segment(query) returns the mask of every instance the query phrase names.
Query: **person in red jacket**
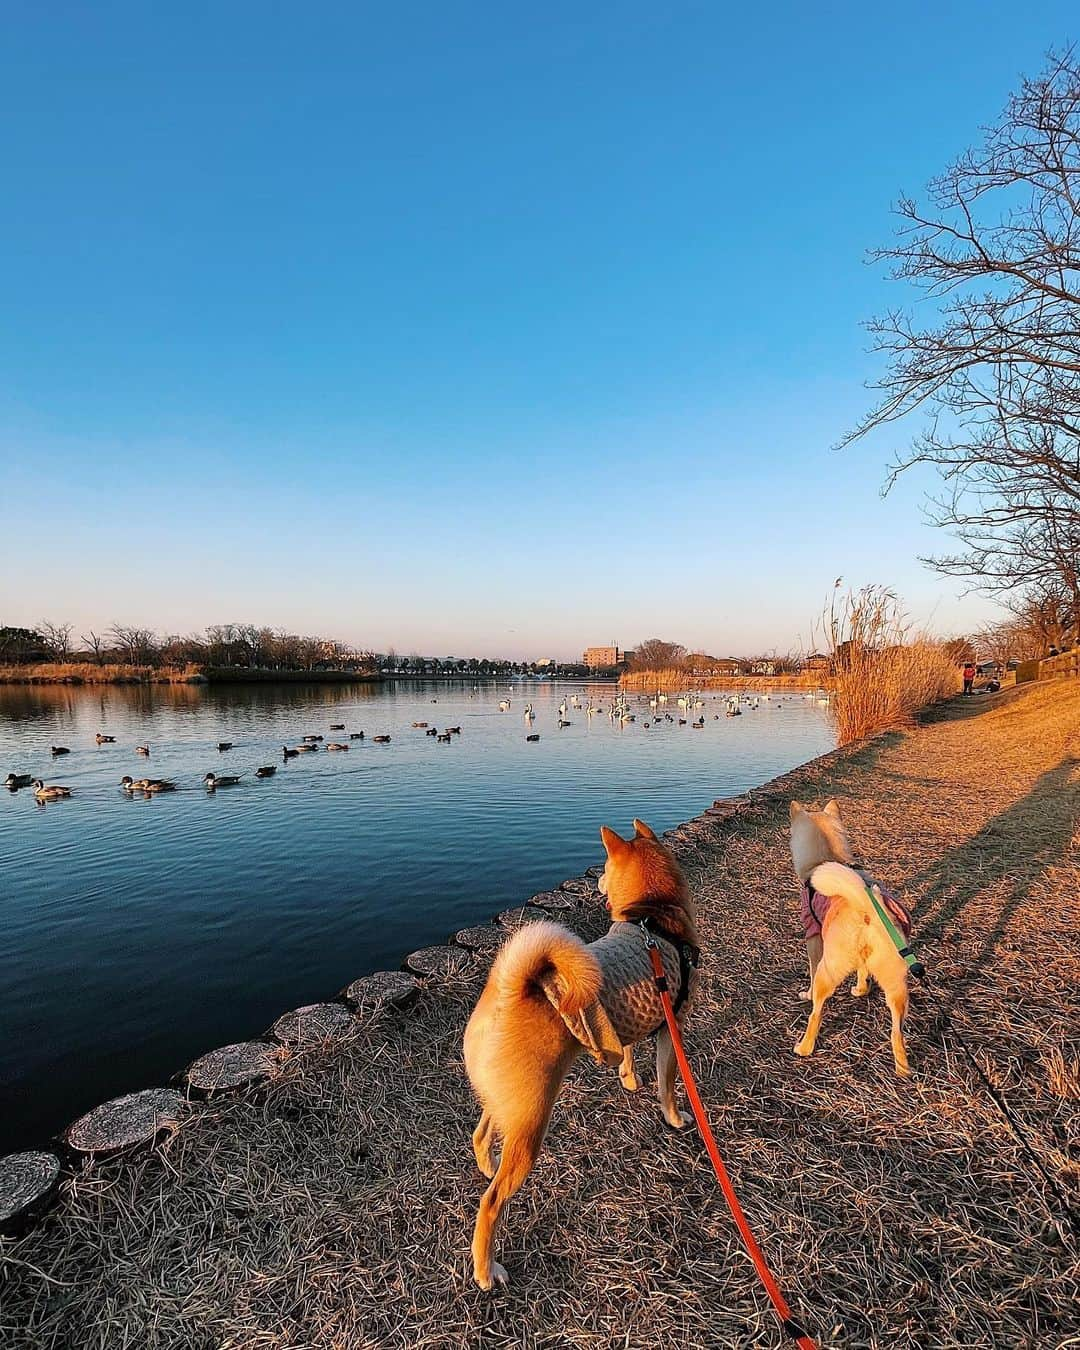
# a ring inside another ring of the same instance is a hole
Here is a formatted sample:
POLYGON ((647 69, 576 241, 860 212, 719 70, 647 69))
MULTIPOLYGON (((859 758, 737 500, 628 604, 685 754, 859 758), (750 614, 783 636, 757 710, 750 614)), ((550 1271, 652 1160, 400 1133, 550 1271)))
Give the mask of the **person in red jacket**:
POLYGON ((975 664, 969 660, 963 667, 963 693, 967 695, 971 694, 973 690, 973 683, 977 672, 975 664))

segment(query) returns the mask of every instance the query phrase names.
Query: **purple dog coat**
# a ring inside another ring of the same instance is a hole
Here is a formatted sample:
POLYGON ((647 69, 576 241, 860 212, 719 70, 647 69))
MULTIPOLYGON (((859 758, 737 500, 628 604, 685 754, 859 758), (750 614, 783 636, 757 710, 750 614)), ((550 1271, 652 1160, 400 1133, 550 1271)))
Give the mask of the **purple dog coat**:
MULTIPOLYGON (((800 896, 800 917, 806 940, 821 936, 823 923, 833 898, 812 890, 808 881, 802 885, 800 896)), ((912 922, 910 914, 891 893, 878 885, 884 905, 893 921, 906 938, 910 937, 912 922)), ((867 878, 869 885, 877 884, 867 878)))

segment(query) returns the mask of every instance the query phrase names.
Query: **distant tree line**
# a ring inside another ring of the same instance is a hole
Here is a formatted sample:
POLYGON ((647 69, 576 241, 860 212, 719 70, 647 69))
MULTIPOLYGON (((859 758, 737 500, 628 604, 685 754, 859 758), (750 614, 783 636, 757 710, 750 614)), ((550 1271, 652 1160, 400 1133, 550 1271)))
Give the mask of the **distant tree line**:
POLYGON ((76 636, 73 624, 42 620, 34 629, 0 626, 0 664, 79 663, 182 669, 188 667, 302 671, 337 668, 411 676, 458 674, 462 677, 494 677, 518 674, 536 674, 586 677, 589 673, 584 664, 516 661, 507 658, 443 657, 395 653, 378 654, 332 638, 299 635, 254 624, 232 623, 212 625, 202 633, 183 635, 158 634, 147 628, 116 623, 101 631, 90 630, 76 636))
POLYGON ((34 629, 0 627, 0 663, 9 664, 88 662, 97 665, 128 665, 153 668, 211 667, 300 671, 324 668, 374 669, 374 655, 333 638, 297 635, 254 624, 230 623, 209 626, 202 634, 179 635, 159 634, 147 628, 116 623, 99 633, 93 629, 75 639, 73 625, 44 620, 34 629))

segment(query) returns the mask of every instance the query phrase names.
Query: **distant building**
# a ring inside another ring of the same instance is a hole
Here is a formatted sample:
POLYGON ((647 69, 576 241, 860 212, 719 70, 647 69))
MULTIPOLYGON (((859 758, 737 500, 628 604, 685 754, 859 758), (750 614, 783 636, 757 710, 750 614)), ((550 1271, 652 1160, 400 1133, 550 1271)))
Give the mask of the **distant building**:
POLYGON ((534 663, 537 669, 546 669, 554 666, 558 663, 552 658, 541 658, 534 663))
POLYGON ((591 647, 586 649, 583 656, 583 664, 591 669, 616 667, 623 659, 623 655, 617 645, 591 647))
POLYGON ((812 672, 829 671, 831 664, 830 658, 822 653, 813 653, 806 658, 803 664, 804 670, 812 672))

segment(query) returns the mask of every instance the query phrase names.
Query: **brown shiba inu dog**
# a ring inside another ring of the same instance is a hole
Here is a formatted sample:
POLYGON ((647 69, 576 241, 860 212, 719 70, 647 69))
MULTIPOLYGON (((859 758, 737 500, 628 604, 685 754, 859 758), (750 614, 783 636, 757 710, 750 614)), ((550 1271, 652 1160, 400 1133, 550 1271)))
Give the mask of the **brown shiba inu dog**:
POLYGON ((479 1206, 472 1247, 475 1279, 482 1289, 509 1282, 506 1270, 491 1258, 495 1229, 502 1210, 526 1179, 541 1148, 557 1093, 570 1066, 586 1049, 602 1062, 619 1065, 620 1079, 627 1090, 637 1089, 632 1044, 657 1030, 657 1085, 663 1113, 670 1126, 681 1129, 689 1120, 677 1108, 674 1095, 675 1059, 640 925, 644 922, 657 942, 680 1023, 692 997, 699 942, 688 886, 675 859, 647 825, 636 819, 634 837, 627 841, 606 826, 600 831, 608 859, 599 884, 614 922, 606 936, 588 946, 568 930, 550 921, 526 925, 501 948, 464 1035, 465 1068, 483 1109, 472 1140, 478 1167, 491 1182, 479 1206), (503 1141, 497 1164, 492 1147, 497 1136, 503 1141))
POLYGON ((897 1075, 910 1075, 901 1026, 908 1006, 907 967, 867 896, 867 886, 873 886, 877 898, 901 931, 910 932, 911 918, 895 898, 875 885, 869 877, 852 866, 852 852, 836 800, 832 800, 820 811, 811 811, 794 801, 790 803, 791 849, 796 873, 802 885, 801 915, 807 944, 811 981, 810 989, 800 997, 812 999, 813 1005, 804 1036, 795 1047, 795 1054, 808 1057, 814 1050, 825 1002, 848 975, 857 972, 853 996, 868 994, 870 976, 882 987, 892 1016, 891 1041, 897 1075))

